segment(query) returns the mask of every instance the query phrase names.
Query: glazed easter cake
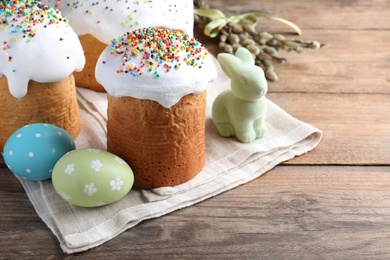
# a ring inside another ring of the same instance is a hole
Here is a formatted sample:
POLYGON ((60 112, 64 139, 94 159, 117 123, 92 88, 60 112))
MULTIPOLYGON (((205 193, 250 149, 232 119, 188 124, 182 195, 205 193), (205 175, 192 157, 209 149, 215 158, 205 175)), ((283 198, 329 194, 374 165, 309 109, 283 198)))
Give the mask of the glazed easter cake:
POLYGON ((44 1, 60 9, 63 15, 69 19, 72 27, 79 36, 80 40, 85 52, 86 60, 85 68, 80 73, 75 73, 76 85, 104 92, 104 88, 95 81, 95 68, 98 57, 104 49, 110 43, 112 39, 119 36, 128 31, 146 27, 162 27, 180 30, 192 36, 194 23, 193 16, 193 0, 151 0, 129 1, 107 0, 102 1, 90 0, 82 0, 78 1, 70 0, 46 0, 44 1))
POLYGON ((145 28, 132 31, 112 40, 111 44, 106 48, 99 58, 96 68, 97 81, 103 85, 108 94, 107 150, 126 160, 133 170, 135 180, 134 185, 143 188, 152 188, 177 185, 192 179, 203 168, 205 151, 205 125, 206 85, 211 81, 215 80, 217 72, 211 56, 202 44, 182 32, 160 28, 145 28))
POLYGON ((19 127, 36 122, 44 122, 56 125, 66 130, 74 138, 78 135, 80 127, 80 119, 76 97, 75 82, 72 73, 82 69, 85 63, 82 47, 77 36, 69 25, 66 19, 62 17, 60 13, 47 5, 37 1, 1 1, 0 6, 0 39, 2 46, 0 58, 0 151, 2 151, 7 138, 19 127))

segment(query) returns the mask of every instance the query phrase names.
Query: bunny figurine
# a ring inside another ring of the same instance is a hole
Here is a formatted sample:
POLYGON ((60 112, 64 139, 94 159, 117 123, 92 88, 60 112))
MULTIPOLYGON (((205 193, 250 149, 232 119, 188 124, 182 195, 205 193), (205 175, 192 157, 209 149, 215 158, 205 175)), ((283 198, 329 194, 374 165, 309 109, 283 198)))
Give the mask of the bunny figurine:
POLYGON ((266 104, 266 99, 265 95, 268 88, 263 69, 255 65, 252 55, 246 48, 238 48, 235 55, 224 53, 219 54, 217 57, 222 69, 231 80, 231 90, 227 90, 219 94, 214 101, 212 107, 212 118, 220 134, 224 137, 236 136, 241 142, 248 143, 264 135, 266 128, 265 122, 266 104))

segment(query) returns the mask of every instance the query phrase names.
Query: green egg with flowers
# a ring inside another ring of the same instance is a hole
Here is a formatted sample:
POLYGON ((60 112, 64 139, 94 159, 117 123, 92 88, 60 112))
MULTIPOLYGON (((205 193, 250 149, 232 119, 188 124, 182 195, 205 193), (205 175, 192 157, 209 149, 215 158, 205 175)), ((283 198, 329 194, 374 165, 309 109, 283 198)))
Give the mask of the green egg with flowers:
POLYGON ((58 195, 68 202, 74 205, 84 207, 94 207, 101 206, 113 203, 121 199, 129 192, 133 185, 134 181, 134 175, 129 165, 121 158, 111 153, 97 149, 79 149, 67 153, 57 162, 53 169, 52 180, 53 185, 58 195))

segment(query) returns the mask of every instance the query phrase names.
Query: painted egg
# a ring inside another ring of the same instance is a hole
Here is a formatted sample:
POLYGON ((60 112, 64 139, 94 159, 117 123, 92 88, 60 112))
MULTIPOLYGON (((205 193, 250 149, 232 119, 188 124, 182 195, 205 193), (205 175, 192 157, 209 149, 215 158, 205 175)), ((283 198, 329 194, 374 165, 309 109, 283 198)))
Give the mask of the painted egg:
POLYGON ((52 182, 57 193, 64 199, 73 205, 85 207, 93 207, 105 205, 115 202, 125 196, 130 190, 133 185, 134 180, 134 176, 132 171, 128 164, 121 158, 111 153, 97 149, 81 149, 69 152, 58 161, 53 170, 52 182))
POLYGON ((17 130, 8 138, 3 151, 4 160, 9 169, 18 176, 30 180, 35 181, 46 180, 51 178, 54 166, 61 157, 68 152, 75 149, 75 143, 71 136, 64 130, 54 125, 41 123, 37 123, 23 126, 17 130))

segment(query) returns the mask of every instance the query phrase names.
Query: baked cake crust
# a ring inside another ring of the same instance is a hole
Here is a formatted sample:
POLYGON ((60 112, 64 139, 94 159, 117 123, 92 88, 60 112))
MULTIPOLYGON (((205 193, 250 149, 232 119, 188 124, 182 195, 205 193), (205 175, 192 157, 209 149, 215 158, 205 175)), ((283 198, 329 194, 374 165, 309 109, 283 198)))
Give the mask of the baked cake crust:
POLYGON ((80 130, 80 114, 79 114, 74 77, 72 74, 70 76, 58 82, 50 83, 41 83, 33 81, 29 81, 27 94, 22 98, 16 98, 12 96, 8 90, 8 84, 6 76, 0 77, 0 150, 2 151, 7 140, 12 133, 21 127, 33 123, 49 123, 64 129, 75 139, 80 130))
POLYGON ((80 42, 83 47, 86 61, 84 68, 81 72, 74 72, 75 81, 77 86, 94 90, 100 92, 106 92, 102 85, 97 82, 95 78, 95 67, 98 59, 100 55, 107 46, 108 45, 102 43, 90 34, 84 35, 79 37, 80 42))
POLYGON ((181 184, 195 177, 203 169, 205 157, 205 124, 206 90, 200 94, 190 94, 185 96, 176 104, 169 108, 165 108, 155 101, 130 97, 124 97, 118 98, 108 95, 107 149, 127 161, 133 170, 135 177, 134 186, 147 189, 181 184))

